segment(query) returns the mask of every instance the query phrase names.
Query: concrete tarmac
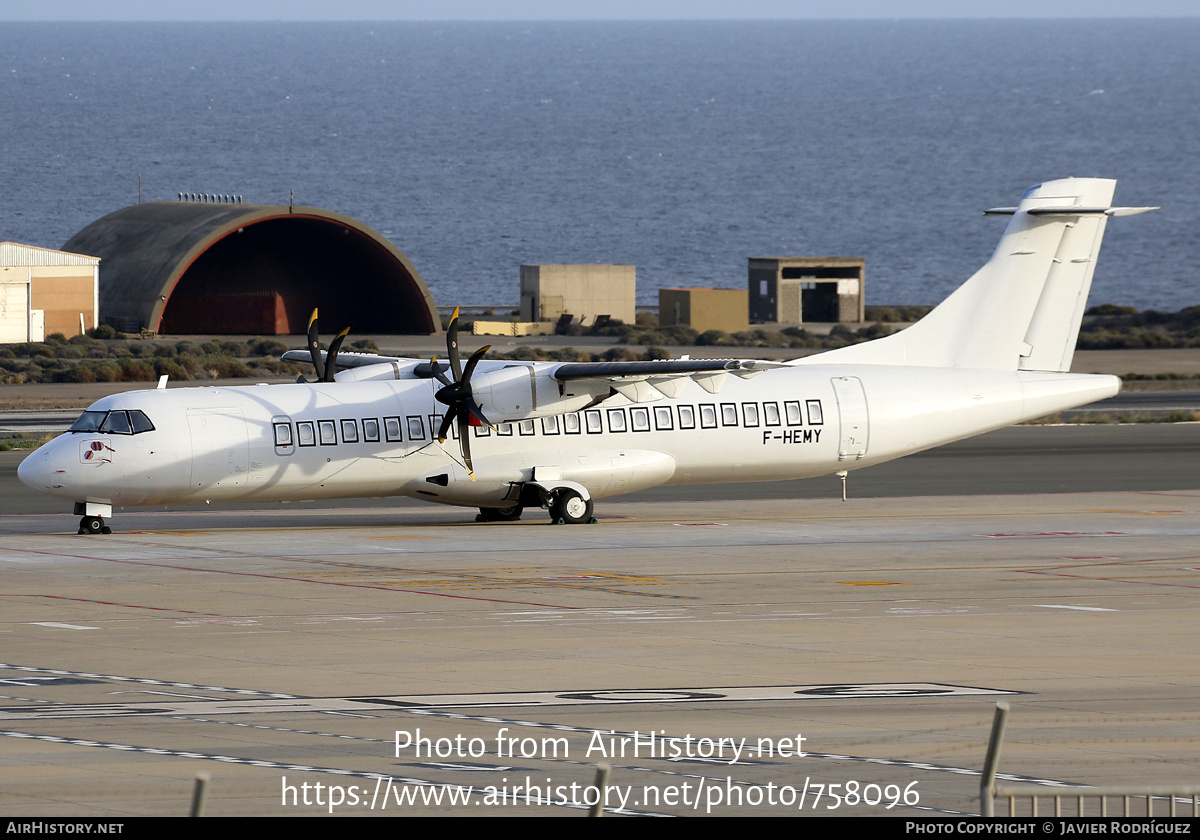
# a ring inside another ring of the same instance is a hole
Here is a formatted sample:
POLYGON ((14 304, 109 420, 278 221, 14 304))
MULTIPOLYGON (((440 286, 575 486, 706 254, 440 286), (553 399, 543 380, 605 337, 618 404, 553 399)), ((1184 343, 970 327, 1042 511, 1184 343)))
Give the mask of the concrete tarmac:
POLYGON ((1013 706, 1000 772, 1049 785, 1195 783, 1200 739, 1200 655, 1195 650, 1200 580, 1200 424, 1168 426, 1017 428, 850 476, 850 501, 839 501, 837 480, 670 489, 599 502, 597 525, 562 527, 531 510, 520 524, 475 524, 464 510, 390 503, 122 512, 110 537, 74 536, 76 519, 14 487, 16 457, 0 457, 0 605, 0 814, 120 817, 186 814, 196 771, 212 774, 207 813, 214 815, 583 814, 597 762, 611 763, 609 804, 630 813, 752 815, 949 815, 977 813, 980 769, 996 700, 1013 706), (819 497, 795 503, 802 485, 819 497))

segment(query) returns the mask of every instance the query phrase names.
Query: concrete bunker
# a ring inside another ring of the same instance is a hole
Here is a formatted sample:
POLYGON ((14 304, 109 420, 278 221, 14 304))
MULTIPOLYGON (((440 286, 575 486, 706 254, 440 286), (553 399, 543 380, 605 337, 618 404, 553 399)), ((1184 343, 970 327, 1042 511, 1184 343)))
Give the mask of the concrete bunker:
POLYGON ((431 334, 441 330, 433 299, 416 269, 399 250, 375 231, 348 217, 315 208, 266 205, 216 204, 184 201, 144 203, 119 210, 89 225, 68 242, 100 257, 100 320, 126 331, 145 329, 166 334, 295 334, 304 332, 311 310, 319 306, 324 332, 349 326, 354 333, 431 334))

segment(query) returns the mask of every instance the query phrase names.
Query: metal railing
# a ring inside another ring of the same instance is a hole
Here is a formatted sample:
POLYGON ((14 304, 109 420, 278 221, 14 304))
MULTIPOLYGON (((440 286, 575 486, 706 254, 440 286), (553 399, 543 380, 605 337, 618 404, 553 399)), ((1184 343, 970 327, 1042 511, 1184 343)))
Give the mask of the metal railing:
POLYGON ((995 799, 1008 799, 1008 817, 1018 816, 1018 801, 1029 800, 1029 816, 1039 817, 1039 805, 1044 801, 1053 801, 1053 817, 1120 816, 1127 817, 1154 817, 1155 800, 1166 800, 1167 813, 1156 816, 1180 817, 1180 803, 1185 812, 1190 805, 1190 817, 1200 816, 1200 785, 1076 786, 1049 788, 1045 785, 1028 783, 1012 784, 996 784, 996 774, 1009 708, 1006 702, 998 702, 980 786, 980 816, 995 817, 995 799), (1117 806, 1118 813, 1109 813, 1110 799, 1117 806), (1064 814, 1064 803, 1074 800, 1074 808, 1068 805, 1064 814), (1087 806, 1089 802, 1094 803, 1089 814, 1087 806))

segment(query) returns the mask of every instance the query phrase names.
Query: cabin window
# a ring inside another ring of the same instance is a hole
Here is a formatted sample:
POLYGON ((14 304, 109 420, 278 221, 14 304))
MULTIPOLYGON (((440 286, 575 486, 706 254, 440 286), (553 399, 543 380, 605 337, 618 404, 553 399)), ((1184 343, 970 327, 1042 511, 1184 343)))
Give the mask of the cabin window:
POLYGON ((823 416, 822 405, 819 400, 808 400, 806 404, 808 413, 809 423, 812 425, 823 425, 823 416))
POLYGON ((738 426, 738 421, 737 408, 735 404, 729 403, 721 404, 721 418, 723 426, 738 426))
POLYGON ((535 422, 532 420, 524 420, 519 422, 518 426, 520 435, 527 436, 534 435, 536 430, 535 427, 535 422))
POLYGON ((359 439, 358 427, 356 421, 352 419, 344 419, 341 421, 342 441, 345 443, 357 443, 359 439))
POLYGON ((274 429, 275 446, 279 448, 292 447, 292 433, 291 424, 284 422, 275 422, 273 425, 274 429))
POLYGON ((331 420, 318 421, 318 428, 321 445, 336 445, 337 442, 335 422, 331 420))
POLYGON ((402 432, 401 419, 398 417, 384 417, 384 429, 387 442, 402 442, 402 432))
POLYGON ((695 411, 693 406, 687 405, 681 405, 677 407, 679 418, 679 429, 695 429, 695 411))
POLYGON ((422 417, 418 416, 407 416, 408 439, 413 441, 418 440, 425 440, 424 422, 422 417))
POLYGON ((513 427, 511 423, 505 423, 497 426, 497 434, 501 436, 511 436, 513 433, 513 427))
POLYGON ((636 407, 630 409, 630 422, 632 430, 636 432, 645 432, 650 430, 650 416, 649 409, 644 407, 636 407))
POLYGON ((608 409, 608 416, 609 432, 622 433, 626 431, 626 419, 624 409, 608 409))
POLYGON ((603 432, 601 412, 598 410, 590 410, 585 412, 586 429, 589 434, 596 434, 603 432))
POLYGON ((550 435, 555 435, 559 434, 559 424, 557 416, 548 417, 542 418, 542 428, 543 434, 550 435))
POLYGON ((299 446, 316 446, 314 423, 310 421, 297 422, 297 435, 299 446))
POLYGON ((759 426, 759 412, 757 403, 742 403, 743 421, 744 427, 755 427, 759 426))
POLYGON ((474 433, 475 437, 486 437, 490 436, 491 430, 489 426, 481 424, 481 425, 474 427, 474 433))
POLYGON ((563 415, 562 420, 563 431, 567 434, 580 434, 582 430, 580 416, 577 412, 571 414, 563 415))
POLYGON ((367 418, 362 421, 363 429, 363 438, 364 442, 376 442, 380 441, 379 424, 378 418, 367 418))
POLYGON ((717 419, 716 406, 712 404, 700 404, 700 410, 701 428, 717 428, 717 419))
POLYGON ((774 402, 768 402, 763 404, 763 412, 765 425, 770 426, 781 426, 781 417, 778 404, 774 402))
POLYGON ((655 425, 658 430, 669 430, 673 429, 673 415, 669 406, 661 406, 654 409, 655 425))
POLYGON ((800 406, 798 401, 787 401, 784 403, 786 414, 787 424, 791 426, 803 425, 803 419, 800 406))

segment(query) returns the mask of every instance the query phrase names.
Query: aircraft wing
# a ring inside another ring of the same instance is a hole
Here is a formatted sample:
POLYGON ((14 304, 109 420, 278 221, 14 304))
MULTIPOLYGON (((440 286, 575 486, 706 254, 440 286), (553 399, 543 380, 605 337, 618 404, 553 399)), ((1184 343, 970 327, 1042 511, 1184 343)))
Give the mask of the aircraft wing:
MULTIPOLYGON (((406 364, 411 364, 419 360, 408 358, 386 356, 375 354, 347 352, 338 353, 335 364, 339 368, 351 368, 393 363, 406 364)), ((281 356, 282 360, 306 363, 311 363, 311 357, 308 350, 288 350, 281 356)), ((322 358, 327 358, 327 352, 322 349, 321 354, 322 358)))
MULTIPOLYGON (((772 368, 786 368, 785 364, 758 360, 684 358, 668 360, 555 363, 551 362, 490 360, 480 362, 471 383, 486 416, 500 418, 516 412, 513 416, 523 418, 532 410, 535 416, 573 411, 619 393, 635 403, 677 397, 688 382, 693 381, 710 393, 717 394, 729 374, 745 379, 772 368), (512 402, 511 410, 499 408, 512 402), (517 412, 520 405, 526 406, 525 411, 517 412)), ((439 362, 437 371, 430 361, 370 354, 342 353, 335 358, 338 368, 358 368, 337 375, 336 382, 361 381, 368 379, 439 379, 445 383, 448 367, 439 362)), ((310 361, 309 351, 291 350, 282 355, 285 360, 310 361)))

